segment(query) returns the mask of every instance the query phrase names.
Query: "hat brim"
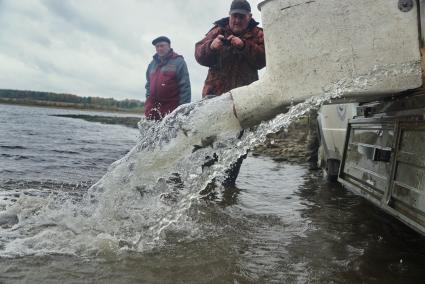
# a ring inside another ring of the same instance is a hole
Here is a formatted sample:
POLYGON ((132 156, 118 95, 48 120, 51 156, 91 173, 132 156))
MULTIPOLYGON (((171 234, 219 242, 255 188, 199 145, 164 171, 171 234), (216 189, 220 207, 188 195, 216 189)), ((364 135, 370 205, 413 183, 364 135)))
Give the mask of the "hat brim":
POLYGON ((152 45, 155 45, 161 42, 165 42, 169 44, 170 44, 170 39, 168 37, 164 36, 161 36, 156 38, 152 41, 152 45))
POLYGON ((247 15, 251 14, 251 12, 246 10, 238 9, 233 9, 234 10, 230 10, 229 14, 231 15, 234 14, 240 14, 247 15))
POLYGON ((160 41, 156 41, 152 42, 152 45, 156 46, 158 43, 165 43, 169 44, 171 43, 165 40, 158 40, 160 41))

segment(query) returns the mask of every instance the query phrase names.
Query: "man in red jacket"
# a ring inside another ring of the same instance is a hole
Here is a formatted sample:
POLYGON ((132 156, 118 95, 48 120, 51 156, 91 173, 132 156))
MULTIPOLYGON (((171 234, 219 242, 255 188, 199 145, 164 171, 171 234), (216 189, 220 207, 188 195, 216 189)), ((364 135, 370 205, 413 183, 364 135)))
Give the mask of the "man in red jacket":
POLYGON ((145 115, 148 119, 159 120, 182 104, 191 102, 191 89, 189 75, 187 66, 182 56, 174 52, 170 45, 170 39, 164 36, 160 36, 152 41, 156 49, 156 53, 148 67, 146 74, 146 99, 144 109, 145 115))
POLYGON ((263 68, 266 64, 263 31, 252 17, 250 4, 245 0, 234 0, 231 5, 229 16, 215 22, 213 27, 207 34, 204 39, 195 44, 195 58, 200 64, 209 68, 208 74, 202 93, 203 97, 211 95, 218 96, 234 88, 248 85, 258 79, 258 70, 263 68))

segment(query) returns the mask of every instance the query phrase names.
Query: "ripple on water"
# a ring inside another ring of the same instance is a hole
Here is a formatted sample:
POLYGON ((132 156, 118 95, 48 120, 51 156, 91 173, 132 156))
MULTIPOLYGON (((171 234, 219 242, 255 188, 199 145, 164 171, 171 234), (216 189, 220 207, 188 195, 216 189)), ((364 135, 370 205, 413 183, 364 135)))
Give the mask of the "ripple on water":
MULTIPOLYGON (((247 174, 240 173, 247 182, 228 196, 220 184, 225 174, 225 170, 248 149, 263 139, 267 133, 287 126, 295 119, 321 104, 324 99, 314 99, 292 107, 288 113, 241 135, 237 127, 219 123, 231 108, 223 107, 224 97, 183 107, 155 126, 140 125, 147 137, 142 137, 135 148, 123 158, 112 165, 105 176, 87 192, 87 187, 80 192, 81 200, 66 199, 67 195, 54 195, 55 190, 43 189, 49 196, 31 195, 31 190, 27 187, 16 202, 21 218, 14 230, 5 230, 1 237, 4 255, 10 256, 15 265, 35 272, 33 278, 51 273, 52 280, 59 275, 58 271, 67 271, 67 280, 72 279, 73 272, 86 270, 91 279, 128 279, 186 282, 202 280, 219 283, 240 281, 256 283, 279 282, 324 282, 334 279, 338 282, 359 282, 380 278, 390 280, 392 275, 385 277, 384 273, 389 269, 397 275, 406 277, 406 271, 390 265, 401 256, 393 247, 398 237, 390 232, 378 234, 376 228, 383 228, 376 213, 362 203, 360 199, 330 185, 301 167, 295 170, 290 166, 271 170, 280 177, 273 180, 273 175, 261 172, 261 160, 255 160, 256 167, 247 174), (206 117, 201 109, 219 113, 218 117, 206 117), (227 131, 223 136, 205 138, 205 134, 227 131), (47 265, 34 265, 25 262, 30 259, 39 262, 49 260, 47 265), (205 156, 214 157, 218 157, 206 166, 205 156), (93 264, 77 264, 82 259, 89 259, 93 264), (101 278, 96 278, 97 267, 102 267, 101 278), (287 177, 287 182, 277 185, 281 177, 287 177), (212 190, 204 194, 202 190, 209 186, 212 190)), ((405 251, 409 259, 415 259, 418 268, 420 252, 417 256, 405 251)), ((409 265, 417 276, 424 272, 413 265, 409 265)), ((22 277, 22 271, 14 275, 9 270, 8 275, 22 277)))

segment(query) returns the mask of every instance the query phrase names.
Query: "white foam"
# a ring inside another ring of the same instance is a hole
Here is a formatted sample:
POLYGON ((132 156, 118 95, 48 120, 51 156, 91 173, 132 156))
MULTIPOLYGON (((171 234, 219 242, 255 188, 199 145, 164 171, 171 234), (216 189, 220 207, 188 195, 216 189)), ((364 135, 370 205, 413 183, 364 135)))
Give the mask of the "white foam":
MULTIPOLYGON (((196 225, 188 213, 190 208, 199 201, 200 193, 213 179, 219 183, 225 179, 225 170, 249 149, 265 140, 267 134, 287 127, 293 122, 313 109, 347 91, 367 85, 367 81, 388 74, 389 70, 374 70, 375 73, 356 79, 340 81, 325 89, 323 96, 310 98, 304 102, 291 107, 288 112, 260 125, 253 131, 247 130, 241 135, 241 129, 237 120, 233 114, 232 101, 229 95, 181 106, 174 112, 158 123, 143 121, 139 124, 142 134, 137 144, 126 156, 112 164, 105 176, 92 186, 82 201, 75 202, 64 194, 47 198, 21 195, 17 202, 7 205, 3 221, 15 214, 18 218, 19 222, 10 228, 4 228, 2 235, 3 249, 0 249, 0 256, 14 256, 18 255, 63 253, 81 255, 118 253, 123 250, 145 250, 157 245, 164 239, 167 229, 192 228, 196 233, 196 225), (203 167, 206 161, 216 159, 215 163, 203 167)), ((217 187, 218 195, 222 189, 217 187)))

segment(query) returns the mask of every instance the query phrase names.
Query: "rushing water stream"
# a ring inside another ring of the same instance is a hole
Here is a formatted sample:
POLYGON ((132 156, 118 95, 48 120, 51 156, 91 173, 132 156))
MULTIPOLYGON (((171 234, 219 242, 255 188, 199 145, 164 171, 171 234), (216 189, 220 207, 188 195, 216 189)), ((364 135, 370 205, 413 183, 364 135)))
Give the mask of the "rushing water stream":
MULTIPOLYGON (((260 127, 255 131, 242 131, 232 112, 230 97, 223 96, 214 100, 209 100, 183 107, 159 123, 142 122, 141 128, 144 135, 133 149, 122 159, 112 164, 106 175, 78 200, 69 196, 67 192, 61 192, 54 197, 22 196, 2 214, 3 222, 12 226, 3 233, 3 239, 7 241, 1 254, 8 256, 60 253, 83 255, 97 254, 101 250, 111 250, 117 253, 127 249, 139 251, 154 247, 166 237, 164 230, 181 231, 190 236, 197 234, 195 216, 190 215, 191 210, 196 207, 203 190, 214 183, 216 189, 211 193, 215 198, 224 191, 219 186, 226 176, 225 171, 253 145, 264 139, 270 126, 260 127)), ((307 112, 310 107, 304 107, 285 115, 291 117, 288 122, 307 112)), ((321 104, 316 99, 304 104, 321 104)))
POLYGON ((129 146, 133 130, 47 116, 52 110, 32 110, 34 118, 24 112, 30 108, 1 106, 0 125, 1 137, 0 192, 3 196, 0 215, 0 281, 15 282, 101 282, 194 283, 347 282, 407 280, 415 282, 423 278, 425 259, 424 239, 379 211, 362 199, 347 192, 339 186, 325 183, 320 172, 310 171, 305 165, 279 164, 270 160, 250 157, 244 162, 236 188, 224 188, 221 184, 226 177, 226 170, 253 146, 263 141, 267 133, 280 129, 335 96, 355 82, 356 86, 368 84, 368 80, 360 78, 349 83, 343 82, 325 91, 326 95, 292 106, 288 112, 253 129, 243 131, 233 114, 231 98, 227 96, 183 106, 159 123, 141 122, 138 143, 122 158, 111 165, 104 176, 91 186, 109 162, 104 158, 121 157, 125 145, 129 146), (68 159, 82 164, 58 167, 68 159), (41 135, 54 136, 35 146, 41 135), (42 156, 32 152, 42 147, 48 147, 42 156), (107 151, 98 150, 103 145, 112 145, 107 151), (92 149, 86 149, 85 144, 93 144, 92 149), (8 131, 17 134, 7 136, 8 131))
MULTIPOLYGON (((83 239, 62 224, 72 224, 73 214, 69 209, 83 207, 81 201, 90 185, 101 176, 111 162, 121 156, 136 140, 136 131, 127 128, 54 117, 46 115, 67 111, 13 106, 0 106, 0 131, 11 135, 1 136, 0 184, 3 206, 11 206, 20 195, 19 204, 22 217, 26 213, 29 218, 11 227, 5 226, 0 229, 1 256, 0 261, 0 283, 113 283, 117 282, 132 283, 290 283, 321 282, 350 283, 381 281, 396 283, 421 283, 424 276, 424 240, 418 235, 372 206, 361 198, 351 194, 337 185, 329 184, 323 179, 321 172, 308 170, 308 166, 274 162, 270 159, 248 157, 243 163, 236 187, 222 192, 216 201, 195 199, 179 224, 169 226, 161 236, 156 245, 141 251, 120 246, 118 239, 107 239, 100 231, 97 243, 91 243, 90 233, 83 239), (68 210, 52 207, 50 213, 45 209, 38 212, 38 217, 33 215, 46 198, 63 205, 68 210), (48 214, 60 212, 68 221, 61 221, 48 214), (62 191, 71 202, 69 206, 58 196, 62 191), (43 224, 41 218, 47 218, 43 224), (77 243, 81 250, 76 249, 77 243)), ((158 199, 163 207, 170 201, 158 199)), ((134 240, 140 236, 139 231, 134 233, 134 240)), ((84 226, 90 220, 82 220, 84 226)))

